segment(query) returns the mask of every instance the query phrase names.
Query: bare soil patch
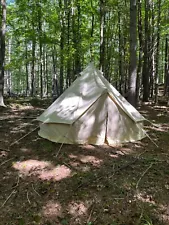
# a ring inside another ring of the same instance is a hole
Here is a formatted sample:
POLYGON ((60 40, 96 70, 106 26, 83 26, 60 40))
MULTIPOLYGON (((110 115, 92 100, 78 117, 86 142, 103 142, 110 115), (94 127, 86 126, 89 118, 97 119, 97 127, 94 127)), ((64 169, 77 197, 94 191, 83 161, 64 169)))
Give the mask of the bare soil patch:
POLYGON ((6 109, 0 109, 0 192, 0 225, 78 225, 165 225, 169 224, 169 108, 162 106, 154 107, 149 105, 143 106, 140 110, 144 116, 157 125, 147 124, 145 127, 152 140, 158 145, 158 147, 148 138, 136 143, 130 143, 119 147, 101 146, 91 146, 63 145, 59 154, 57 154, 61 146, 39 137, 37 131, 38 122, 34 119, 41 113, 48 103, 41 103, 19 102, 10 103, 6 109), (16 143, 14 142, 32 131, 33 131, 23 139, 16 143))

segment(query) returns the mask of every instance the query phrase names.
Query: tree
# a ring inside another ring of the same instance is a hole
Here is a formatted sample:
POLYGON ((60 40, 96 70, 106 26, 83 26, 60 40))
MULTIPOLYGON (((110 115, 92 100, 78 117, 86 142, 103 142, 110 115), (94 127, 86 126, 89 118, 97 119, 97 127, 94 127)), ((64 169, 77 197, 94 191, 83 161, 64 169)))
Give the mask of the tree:
POLYGON ((137 43, 137 28, 136 30, 137 22, 136 18, 137 13, 136 0, 130 0, 130 64, 129 71, 130 69, 129 80, 129 84, 128 101, 134 106, 136 106, 136 88, 137 70, 137 47, 136 49, 137 43))
POLYGON ((5 106, 4 103, 3 97, 4 83, 4 71, 5 55, 5 39, 6 23, 6 0, 1 0, 1 9, 0 7, 1 13, 1 18, 0 35, 0 106, 5 106))

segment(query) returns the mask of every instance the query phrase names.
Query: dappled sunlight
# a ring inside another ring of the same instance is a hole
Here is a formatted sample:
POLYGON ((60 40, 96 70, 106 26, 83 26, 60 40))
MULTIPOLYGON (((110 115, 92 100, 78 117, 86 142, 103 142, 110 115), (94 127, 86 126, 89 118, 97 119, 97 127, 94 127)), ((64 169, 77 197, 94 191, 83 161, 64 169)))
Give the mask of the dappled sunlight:
POLYGON ((51 168, 52 166, 52 164, 51 163, 46 161, 33 160, 29 159, 31 160, 21 161, 23 162, 17 162, 13 163, 13 167, 14 169, 19 170, 19 171, 21 174, 26 175, 37 174, 38 171, 38 173, 46 168, 51 168))
POLYGON ((169 130, 169 125, 165 124, 167 125, 163 124, 164 125, 158 124, 158 126, 145 126, 146 129, 151 130, 158 132, 163 132, 167 133, 169 130))
POLYGON ((109 156, 112 158, 118 158, 120 156, 116 154, 111 154, 110 152, 109 156))
POLYGON ((62 215, 62 208, 60 203, 51 201, 49 202, 43 207, 42 211, 42 215, 46 217, 46 218, 50 218, 50 220, 53 216, 54 218, 62 215))
POLYGON ((39 174, 39 178, 42 180, 50 180, 59 181, 70 176, 71 174, 71 170, 67 167, 63 165, 59 165, 61 166, 57 166, 57 167, 47 171, 45 171, 39 174))
POLYGON ((77 216, 81 216, 86 214, 88 210, 88 209, 87 205, 83 202, 74 202, 74 201, 70 203, 68 207, 68 211, 71 215, 76 217, 77 216))
POLYGON ((20 151, 24 153, 28 153, 32 151, 32 150, 25 147, 21 147, 23 148, 20 148, 20 151))
POLYGON ((81 155, 79 159, 82 163, 89 163, 96 167, 100 166, 101 164, 102 162, 103 164, 103 160, 96 158, 98 157, 92 156, 85 156, 81 155))
POLYGON ((69 158, 77 160, 81 162, 82 163, 90 163, 92 166, 97 167, 101 166, 101 165, 103 162, 103 160, 98 158, 94 156, 89 155, 85 156, 86 155, 80 155, 76 156, 76 155, 71 154, 70 153, 69 158))
POLYGON ((29 105, 23 105, 15 103, 10 103, 10 108, 15 111, 16 110, 32 110, 35 108, 33 106, 29 105))
POLYGON ((121 147, 123 148, 119 148, 119 150, 116 150, 116 154, 123 156, 126 155, 133 153, 134 151, 130 148, 124 147, 126 148, 121 147))
POLYGON ((154 205, 156 205, 155 201, 153 199, 152 195, 148 195, 147 193, 143 193, 139 192, 135 194, 134 198, 144 203, 148 203, 154 205))
POLYGON ((167 224, 169 224, 169 205, 167 204, 165 205, 159 205, 159 210, 160 208, 161 213, 162 214, 158 215, 159 219, 167 224))
POLYGON ((14 169, 19 170, 20 174, 24 175, 25 176, 32 176, 30 175, 36 176, 41 180, 50 180, 59 181, 70 176, 71 174, 71 170, 67 167, 63 165, 59 165, 55 167, 50 163, 52 162, 45 161, 31 160, 27 160, 22 162, 17 162, 13 163, 13 167, 14 169))
POLYGON ((140 192, 138 193, 133 197, 137 200, 141 201, 142 203, 146 203, 154 207, 155 209, 156 207, 156 216, 159 220, 160 221, 164 223, 164 221, 167 225, 169 222, 169 205, 167 204, 164 205, 159 203, 154 200, 152 196, 145 193, 142 193, 140 192))
POLYGON ((86 150, 96 150, 96 146, 92 145, 88 145, 90 144, 84 146, 80 146, 86 150))
POLYGON ((89 167, 91 166, 85 165, 84 166, 79 163, 81 162, 70 162, 70 165, 74 168, 79 171, 87 172, 90 171, 91 168, 89 167))

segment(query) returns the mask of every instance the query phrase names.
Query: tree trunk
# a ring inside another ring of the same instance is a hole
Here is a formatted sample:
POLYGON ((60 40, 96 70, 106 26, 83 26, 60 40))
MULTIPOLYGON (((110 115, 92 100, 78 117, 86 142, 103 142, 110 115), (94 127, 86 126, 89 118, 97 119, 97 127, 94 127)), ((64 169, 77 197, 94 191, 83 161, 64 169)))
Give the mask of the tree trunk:
POLYGON ((29 78, 28 65, 28 54, 27 43, 25 43, 26 47, 26 64, 25 65, 26 69, 25 67, 26 71, 26 96, 28 96, 29 90, 29 78))
POLYGON ((130 69, 129 82, 129 86, 128 101, 134 106, 136 106, 136 87, 137 69, 137 56, 136 52, 137 44, 137 34, 136 23, 137 13, 136 0, 130 0, 130 69))
POLYGON ((35 51, 36 43, 34 39, 32 42, 32 60, 31 75, 31 97, 34 97, 35 93, 35 51))
POLYGON ((143 38, 142 31, 143 33, 142 20, 142 10, 141 12, 142 5, 140 0, 138 0, 138 29, 139 45, 139 54, 137 73, 136 90, 136 96, 137 102, 139 101, 140 93, 140 87, 141 81, 140 83, 141 79, 142 68, 143 52, 143 38))
POLYGON ((60 95, 63 93, 64 79, 63 74, 64 76, 64 53, 63 55, 64 47, 64 42, 65 38, 64 40, 65 34, 65 22, 64 20, 65 12, 62 5, 62 1, 60 0, 59 0, 60 14, 60 21, 61 31, 60 46, 60 78, 59 82, 60 92, 59 91, 60 95))
MULTIPOLYGON (((91 31, 90 35, 91 39, 91 42, 93 42, 94 26, 94 22, 95 18, 93 11, 92 13, 91 24, 91 31)), ((91 62, 93 59, 93 50, 92 43, 90 43, 90 50, 91 62)), ((91 7, 93 10, 93 0, 91 0, 91 7)))
POLYGON ((1 15, 1 19, 0 36, 0 106, 5 106, 3 97, 4 85, 4 71, 5 55, 5 39, 6 23, 6 0, 1 0, 1 9, 0 7, 1 15))
POLYGON ((57 66, 56 54, 56 50, 55 45, 52 52, 53 68, 53 72, 54 76, 53 74, 52 87, 52 96, 54 101, 59 95, 59 88, 58 81, 57 72, 57 68, 56 64, 57 66))
POLYGON ((166 35, 165 42, 165 71, 164 69, 165 73, 165 77, 164 90, 164 96, 166 96, 168 87, 169 79, 168 75, 169 75, 168 71, 169 67, 168 62, 168 51, 169 53, 168 48, 169 50, 168 42, 168 38, 166 35))
POLYGON ((144 59, 143 66, 142 78, 143 88, 143 102, 147 102, 149 98, 149 78, 148 61, 148 40, 149 36, 148 38, 149 32, 148 32, 149 30, 148 25, 148 21, 149 5, 149 0, 145 0, 145 26, 144 31, 145 35, 144 48, 144 52, 143 61, 144 59))
POLYGON ((158 12, 157 27, 157 44, 156 51, 155 66, 155 104, 159 103, 158 102, 158 88, 159 76, 158 72, 159 58, 159 54, 160 38, 160 29, 161 13, 161 0, 158 0, 158 12))
POLYGON ((42 46, 42 20, 41 16, 42 17, 41 7, 40 3, 41 5, 41 0, 37 3, 38 13, 38 27, 39 43, 39 53, 40 69, 40 96, 42 100, 43 96, 43 66, 42 51, 43 53, 42 46))
POLYGON ((104 0, 100 0, 100 70, 104 72, 104 64, 105 50, 105 46, 104 33, 105 17, 105 4, 104 0))
POLYGON ((118 9, 118 32, 119 44, 118 48, 119 54, 118 58, 119 56, 119 79, 120 81, 119 86, 119 90, 122 95, 124 92, 124 86, 123 88, 124 83, 123 68, 123 64, 122 60, 123 62, 122 55, 122 41, 121 26, 121 16, 120 9, 118 9))

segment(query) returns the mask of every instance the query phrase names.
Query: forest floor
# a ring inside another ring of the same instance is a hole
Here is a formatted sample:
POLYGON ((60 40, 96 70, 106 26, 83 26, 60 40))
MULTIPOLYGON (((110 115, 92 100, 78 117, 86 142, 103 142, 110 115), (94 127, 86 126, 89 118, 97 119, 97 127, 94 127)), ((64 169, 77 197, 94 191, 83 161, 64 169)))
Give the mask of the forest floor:
POLYGON ((140 108, 140 112, 147 118, 157 125, 148 124, 144 127, 148 132, 150 138, 146 137, 141 142, 125 144, 119 147, 83 145, 60 145, 38 137, 38 123, 35 119, 50 104, 49 102, 19 101, 19 100, 14 103, 8 102, 8 107, 0 110, 0 221, 0 225, 108 225, 165 225, 169 224, 169 109, 165 106, 158 106, 146 105, 140 108), (27 135, 18 142, 14 142, 25 135, 27 135), (3 148, 10 151, 3 151, 3 148))

